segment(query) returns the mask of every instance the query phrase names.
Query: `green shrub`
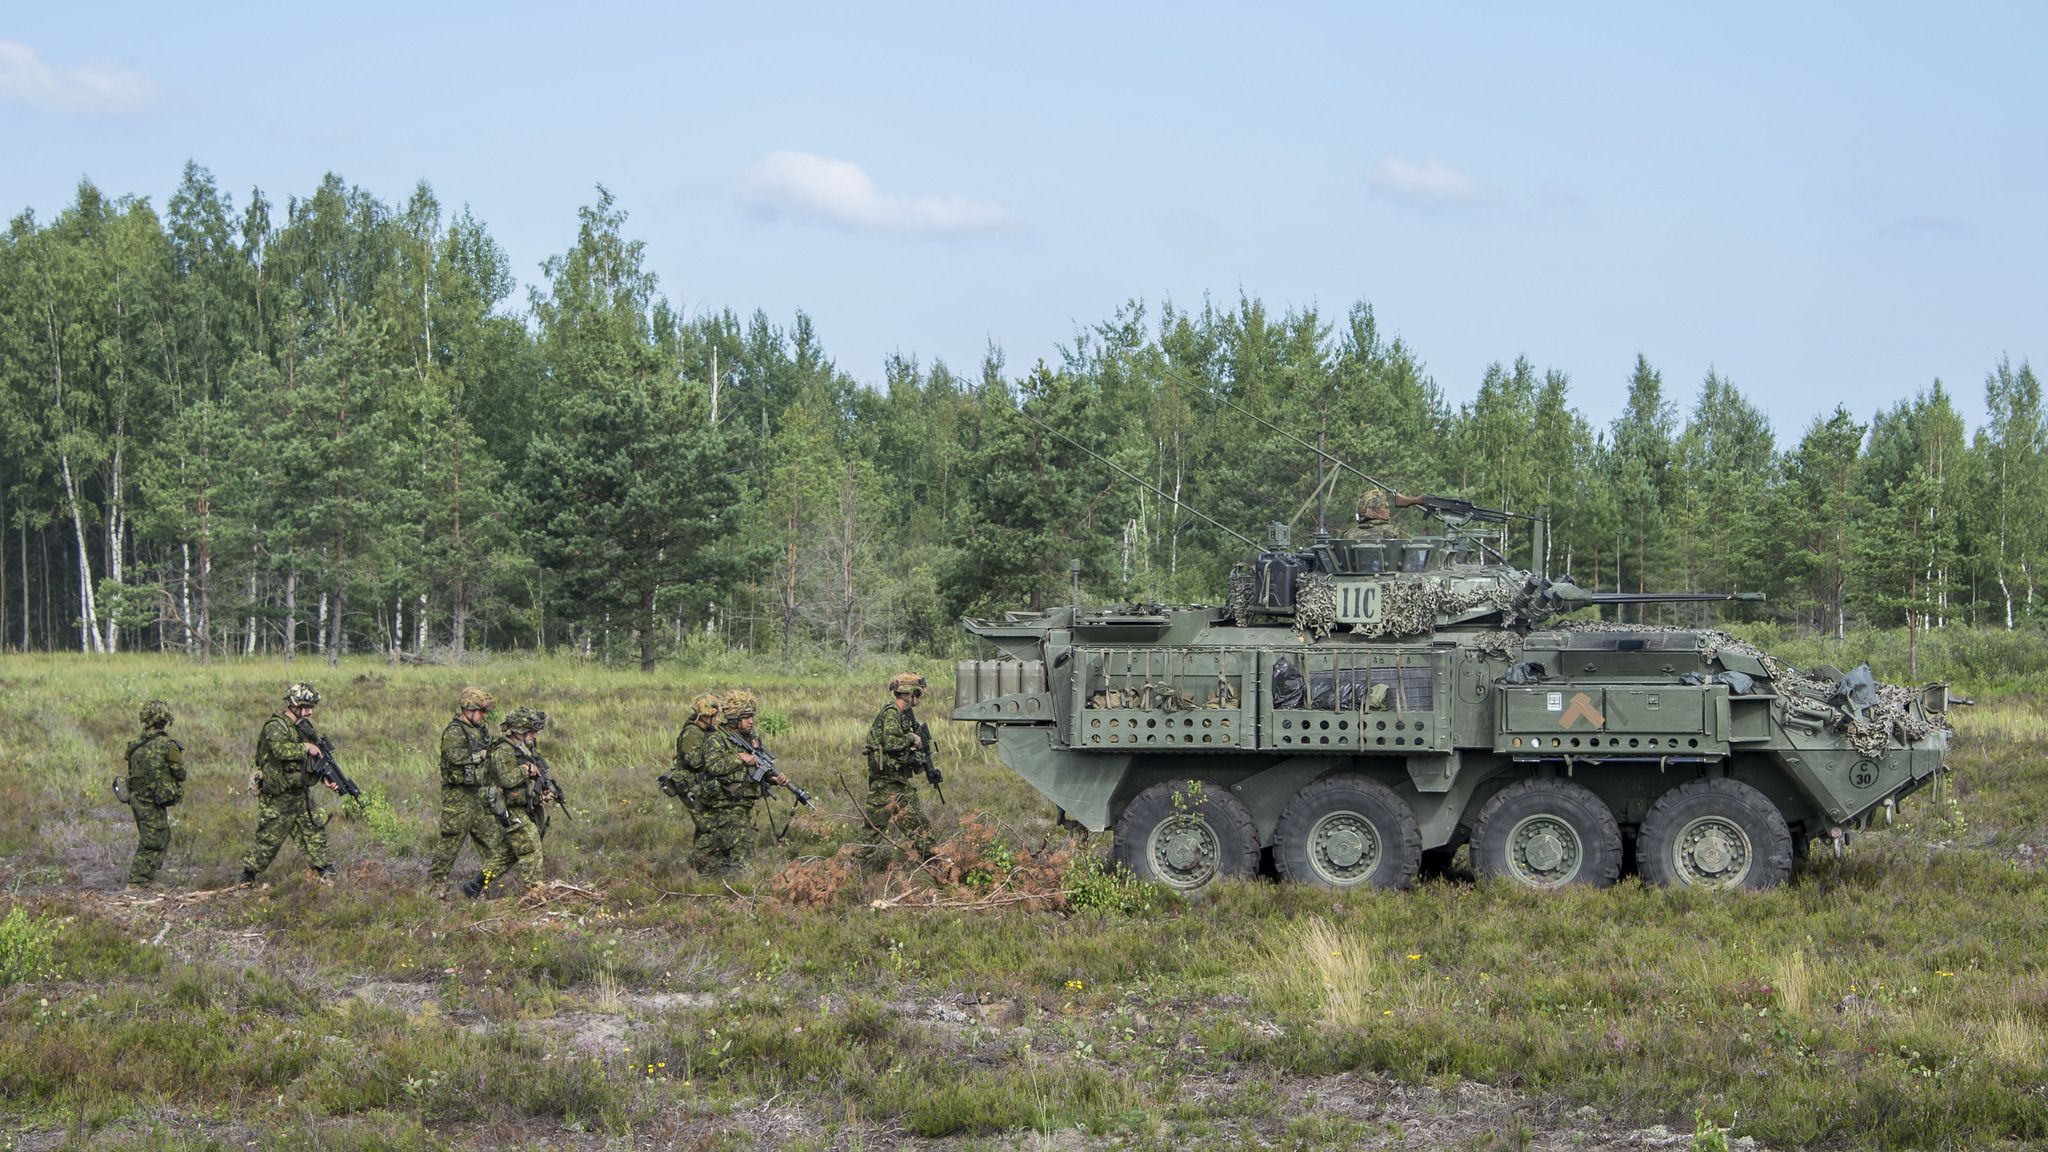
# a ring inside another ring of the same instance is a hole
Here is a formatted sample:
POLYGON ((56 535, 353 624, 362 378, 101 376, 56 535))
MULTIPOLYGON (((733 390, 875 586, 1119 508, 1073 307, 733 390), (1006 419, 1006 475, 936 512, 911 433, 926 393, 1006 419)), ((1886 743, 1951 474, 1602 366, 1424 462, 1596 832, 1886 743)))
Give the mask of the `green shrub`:
POLYGON ((16 905, 0 923, 0 988, 17 983, 56 978, 62 974, 52 965, 52 945, 58 931, 58 923, 46 917, 30 915, 16 905))
POLYGON ((1094 911, 1131 916, 1143 914, 1159 905, 1161 888, 1143 881, 1121 866, 1096 853, 1084 852, 1074 860, 1063 877, 1062 886, 1069 892, 1068 907, 1078 911, 1094 911))

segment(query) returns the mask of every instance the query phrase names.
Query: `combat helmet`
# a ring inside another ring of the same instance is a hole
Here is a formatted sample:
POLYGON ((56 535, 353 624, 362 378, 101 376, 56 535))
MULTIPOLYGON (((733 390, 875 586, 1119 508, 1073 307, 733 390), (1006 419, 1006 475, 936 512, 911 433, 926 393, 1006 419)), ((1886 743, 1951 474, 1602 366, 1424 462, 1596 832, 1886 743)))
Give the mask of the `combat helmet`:
POLYGON ((495 707, 495 700, 491 693, 481 687, 469 686, 460 691, 457 710, 476 710, 488 713, 495 707))
POLYGON ((291 707, 308 707, 317 706, 321 701, 321 695, 312 685, 302 682, 289 685, 284 697, 285 703, 291 707))
POLYGON ((889 684, 892 695, 921 694, 927 683, 924 677, 915 673, 906 671, 897 674, 890 679, 889 684))
POLYGON ((502 723, 502 730, 507 733, 533 733, 543 730, 549 721, 546 711, 525 706, 512 708, 502 723))
POLYGON ((691 702, 691 716, 693 720, 708 717, 717 717, 721 711, 721 698, 717 692, 705 692, 695 696, 691 702))
POLYGON ((744 690, 733 690, 726 695, 721 705, 721 719, 726 724, 735 724, 746 717, 755 715, 757 711, 756 698, 752 692, 744 690))
POLYGON ((146 728, 165 728, 173 722, 173 714, 167 702, 159 699, 153 699, 146 702, 141 706, 139 716, 141 724, 146 728))

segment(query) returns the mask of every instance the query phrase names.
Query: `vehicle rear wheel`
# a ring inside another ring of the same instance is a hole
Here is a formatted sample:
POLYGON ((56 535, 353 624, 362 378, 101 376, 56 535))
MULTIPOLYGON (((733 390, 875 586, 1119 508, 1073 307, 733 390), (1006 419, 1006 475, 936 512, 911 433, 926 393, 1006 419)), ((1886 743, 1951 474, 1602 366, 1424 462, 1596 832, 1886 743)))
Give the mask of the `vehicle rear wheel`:
POLYGON ((1585 787, 1559 778, 1533 778, 1514 783, 1486 802, 1474 826, 1471 843, 1473 869, 1478 876, 1505 879, 1530 888, 1549 889, 1573 885, 1609 887, 1618 877, 1622 856, 1622 843, 1618 824, 1604 801, 1585 787))
POLYGON ((1282 875, 1291 881, 1335 889, 1362 888, 1408 888, 1414 883, 1422 854, 1418 826, 1410 809, 1389 787, 1361 776, 1345 774, 1327 777, 1305 786, 1291 798, 1281 813, 1276 830, 1276 863, 1282 875))
POLYGON ((1638 853, 1643 880, 1652 884, 1731 889, 1767 889, 1781 885, 1790 878, 1793 856, 1792 836, 1782 815, 1760 791, 1740 781, 1718 777, 1694 780, 1669 791, 1651 805, 1640 827, 1638 853))
POLYGON ((1155 881, 1184 892, 1198 891, 1221 877, 1255 875, 1259 866, 1262 849, 1254 820, 1245 805, 1223 788, 1186 781, 1156 783, 1131 800, 1115 824, 1113 857, 1140 878, 1155 881))

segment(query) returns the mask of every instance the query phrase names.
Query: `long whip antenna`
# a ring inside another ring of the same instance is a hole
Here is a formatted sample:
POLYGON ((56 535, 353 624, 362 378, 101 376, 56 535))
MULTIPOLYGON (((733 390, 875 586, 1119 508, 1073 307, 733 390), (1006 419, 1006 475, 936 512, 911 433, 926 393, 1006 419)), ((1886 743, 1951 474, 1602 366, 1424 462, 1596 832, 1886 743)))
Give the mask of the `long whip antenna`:
POLYGON ((1234 537, 1249 547, 1258 548, 1257 541, 1235 530, 1180 499, 1169 494, 1118 465, 1098 453, 1025 412, 1020 404, 1016 413, 1030 424, 1051 435, 1058 438, 1131 481, 1145 488, 1160 498, 1185 509, 1209 524, 1234 537))
POLYGON ((1237 404, 1217 391, 1189 379, 1162 365, 1159 370, 1171 380, 1196 390, 1216 402, 1305 448, 1337 467, 1386 490, 1391 494, 1399 494, 1398 488, 1355 467, 1338 457, 1237 404))

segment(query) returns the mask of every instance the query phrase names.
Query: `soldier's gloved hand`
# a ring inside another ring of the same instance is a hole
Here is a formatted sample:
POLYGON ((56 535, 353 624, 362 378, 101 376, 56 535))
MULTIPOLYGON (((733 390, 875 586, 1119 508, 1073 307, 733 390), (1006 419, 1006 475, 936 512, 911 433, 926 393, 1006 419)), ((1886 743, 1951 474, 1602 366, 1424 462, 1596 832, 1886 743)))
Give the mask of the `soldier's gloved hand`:
POLYGON ((936 767, 932 767, 925 770, 925 775, 929 783, 935 786, 941 785, 944 779, 943 772, 936 767))
POLYGON ((495 818, 502 828, 508 830, 512 829, 516 822, 508 813, 495 813, 495 818))
POLYGON ((260 771, 252 771, 249 780, 249 785, 252 792, 259 790, 261 782, 261 775, 260 771))

